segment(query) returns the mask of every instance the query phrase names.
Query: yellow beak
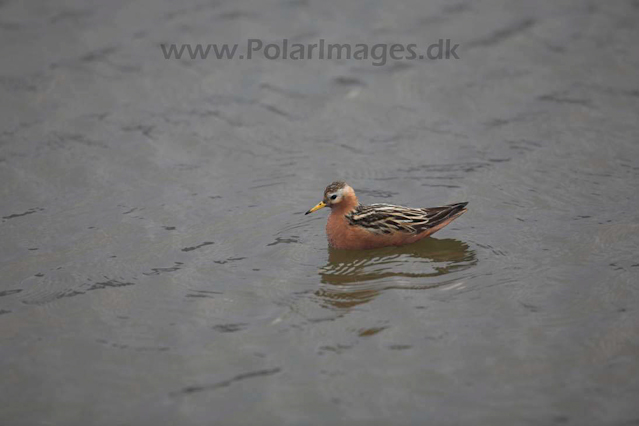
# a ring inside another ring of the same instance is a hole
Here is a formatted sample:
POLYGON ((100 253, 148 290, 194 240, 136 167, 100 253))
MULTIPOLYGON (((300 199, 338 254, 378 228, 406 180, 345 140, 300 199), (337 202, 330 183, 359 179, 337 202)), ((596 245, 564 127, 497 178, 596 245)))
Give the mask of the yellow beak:
POLYGON ((306 215, 310 213, 314 212, 322 208, 326 207, 326 203, 325 203, 322 201, 312 208, 305 213, 306 215))

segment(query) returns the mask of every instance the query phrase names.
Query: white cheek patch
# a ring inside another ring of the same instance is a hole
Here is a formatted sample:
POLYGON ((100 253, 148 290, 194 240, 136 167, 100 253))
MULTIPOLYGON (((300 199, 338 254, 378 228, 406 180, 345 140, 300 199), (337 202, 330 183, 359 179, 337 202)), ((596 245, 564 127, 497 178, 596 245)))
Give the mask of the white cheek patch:
POLYGON ((336 192, 328 195, 328 199, 329 203, 335 203, 341 201, 342 197, 342 191, 340 190, 336 192), (336 196, 335 200, 331 197, 336 196))

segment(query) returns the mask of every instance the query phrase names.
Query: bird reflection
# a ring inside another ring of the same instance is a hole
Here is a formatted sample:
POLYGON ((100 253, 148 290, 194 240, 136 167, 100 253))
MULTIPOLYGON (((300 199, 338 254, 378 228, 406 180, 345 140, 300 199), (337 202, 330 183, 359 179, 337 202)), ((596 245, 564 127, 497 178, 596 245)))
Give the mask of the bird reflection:
POLYGON ((365 251, 329 249, 328 263, 319 271, 322 287, 314 293, 327 305, 340 309, 349 308, 365 303, 373 299, 382 291, 389 288, 424 289, 436 287, 454 282, 455 278, 445 276, 471 267, 477 263, 475 252, 469 248, 467 244, 455 239, 442 239, 428 238, 413 244, 400 247, 390 247, 365 251))

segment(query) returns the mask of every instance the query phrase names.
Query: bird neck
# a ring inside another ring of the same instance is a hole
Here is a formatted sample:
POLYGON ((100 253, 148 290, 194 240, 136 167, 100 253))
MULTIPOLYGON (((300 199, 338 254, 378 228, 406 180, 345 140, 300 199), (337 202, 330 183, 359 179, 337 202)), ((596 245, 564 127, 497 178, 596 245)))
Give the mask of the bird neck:
POLYGON ((332 208, 332 214, 346 214, 350 212, 356 208, 359 204, 357 197, 353 194, 348 194, 343 198, 341 202, 332 208))

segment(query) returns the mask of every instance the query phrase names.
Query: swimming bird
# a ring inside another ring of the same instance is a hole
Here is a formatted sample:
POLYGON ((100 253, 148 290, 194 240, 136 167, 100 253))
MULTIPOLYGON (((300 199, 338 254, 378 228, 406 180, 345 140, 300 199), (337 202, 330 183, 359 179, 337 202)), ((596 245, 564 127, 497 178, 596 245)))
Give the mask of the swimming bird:
POLYGON ((339 249, 369 249, 390 246, 400 246, 418 241, 440 230, 467 211, 465 202, 430 208, 413 208, 387 204, 373 204, 366 206, 360 204, 352 187, 344 182, 338 181, 332 183, 326 187, 322 201, 304 214, 309 214, 327 206, 332 210, 327 222, 326 231, 330 246, 339 249))

